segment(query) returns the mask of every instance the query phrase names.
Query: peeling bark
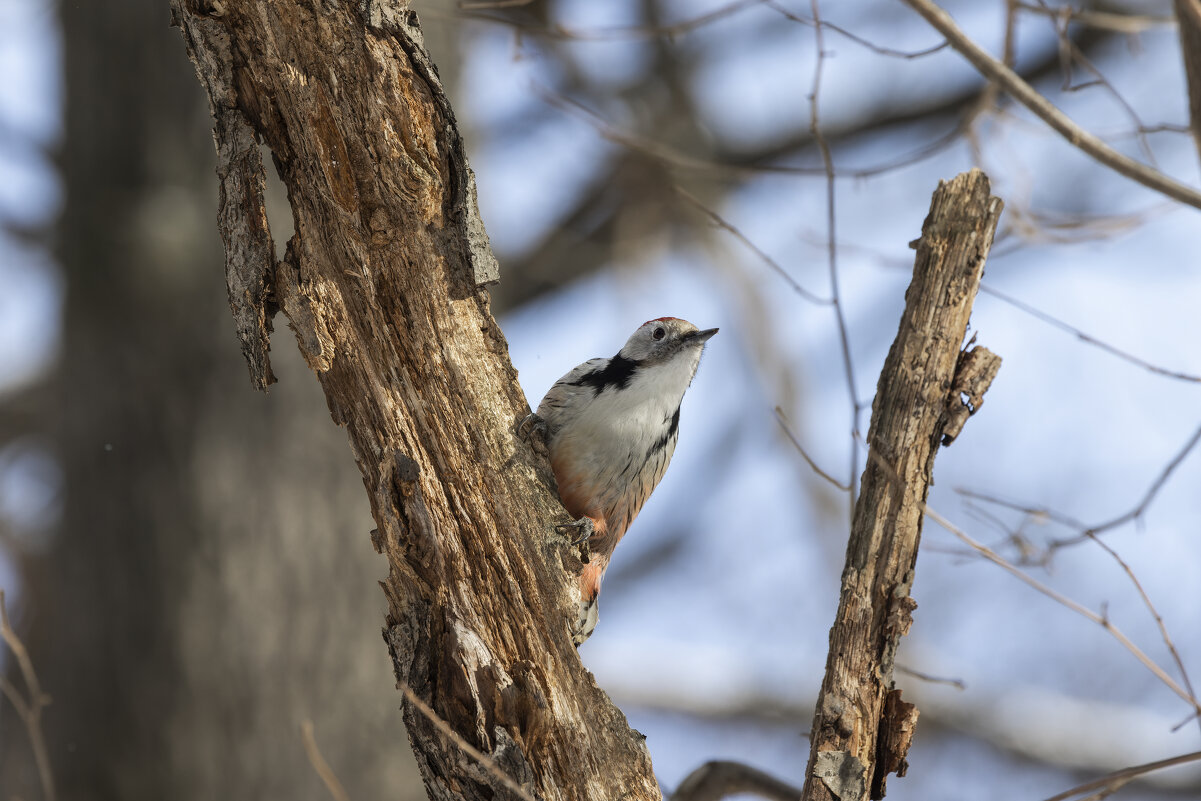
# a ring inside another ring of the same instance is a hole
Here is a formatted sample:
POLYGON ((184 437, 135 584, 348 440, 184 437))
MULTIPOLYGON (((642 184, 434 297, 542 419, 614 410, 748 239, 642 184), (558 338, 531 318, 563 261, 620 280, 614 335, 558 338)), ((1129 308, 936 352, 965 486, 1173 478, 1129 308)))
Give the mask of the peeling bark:
MULTIPOLYGON (((318 376, 335 422, 346 427, 378 527, 370 541, 388 559, 386 639, 397 679, 527 792, 544 799, 660 799, 645 743, 583 668, 570 640, 579 560, 552 526, 565 520, 546 463, 513 436, 514 424, 529 411, 483 287, 498 277, 452 111, 424 48, 415 15, 396 3, 331 4, 305 0, 172 0, 174 16, 213 105, 231 304, 255 385, 270 382, 266 348, 274 306, 283 311, 309 366, 318 376), (270 237, 261 203, 262 165, 256 162, 249 130, 269 147, 291 200, 296 232, 281 263, 269 264, 270 237)), ((482 799, 518 797, 405 700, 404 717, 431 799, 482 799)))
POLYGON ((938 445, 979 405, 1000 360, 983 349, 965 353, 961 349, 971 310, 1002 207, 1000 199, 990 197, 987 176, 975 169, 937 187, 917 247, 915 267, 898 333, 880 375, 868 437, 869 453, 852 524, 838 610, 830 635, 830 648, 812 729, 810 758, 802 797, 808 801, 854 800, 883 797, 887 772, 906 768, 905 758, 918 710, 900 700, 892 685, 895 654, 901 637, 908 631, 916 604, 910 596, 925 504, 938 445))

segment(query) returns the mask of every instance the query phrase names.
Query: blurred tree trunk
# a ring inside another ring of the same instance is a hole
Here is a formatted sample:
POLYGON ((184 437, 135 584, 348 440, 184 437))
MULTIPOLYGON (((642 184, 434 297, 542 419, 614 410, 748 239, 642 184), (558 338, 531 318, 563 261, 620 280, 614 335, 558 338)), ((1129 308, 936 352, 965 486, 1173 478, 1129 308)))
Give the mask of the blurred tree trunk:
MULTIPOLYGON (((369 511, 342 433, 330 426, 324 402, 293 351, 276 365, 284 382, 266 398, 249 390, 229 321, 221 270, 222 252, 211 222, 215 199, 208 111, 162 1, 139 0, 125 3, 61 3, 66 81, 66 128, 62 166, 67 198, 57 241, 67 292, 61 356, 43 426, 53 435, 67 483, 62 525, 46 553, 23 561, 24 591, 16 609, 44 685, 54 698, 45 724, 61 799, 326 798, 326 791, 306 761, 298 724, 311 716, 324 754, 357 799, 422 797, 393 696, 389 661, 380 641, 378 580, 386 566, 366 545, 369 511)), ((34 798, 25 737, 0 714, 0 796, 34 798)))

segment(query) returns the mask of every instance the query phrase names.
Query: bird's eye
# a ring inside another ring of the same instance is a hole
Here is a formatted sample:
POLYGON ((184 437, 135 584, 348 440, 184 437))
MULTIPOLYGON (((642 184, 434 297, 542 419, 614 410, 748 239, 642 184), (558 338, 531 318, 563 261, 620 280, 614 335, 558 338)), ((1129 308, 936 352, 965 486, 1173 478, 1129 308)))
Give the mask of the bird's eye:
POLYGON ((664 328, 659 327, 654 330, 652 335, 654 340, 662 340, 666 333, 664 328))

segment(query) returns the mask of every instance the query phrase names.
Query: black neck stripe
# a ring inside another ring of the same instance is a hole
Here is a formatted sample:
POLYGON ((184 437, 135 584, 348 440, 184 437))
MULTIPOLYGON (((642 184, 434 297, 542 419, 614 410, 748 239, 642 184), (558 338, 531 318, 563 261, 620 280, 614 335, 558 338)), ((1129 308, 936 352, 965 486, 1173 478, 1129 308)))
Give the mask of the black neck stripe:
POLYGON ((596 396, 608 389, 625 389, 628 385, 640 366, 640 362, 625 358, 620 353, 611 359, 605 367, 586 373, 573 383, 578 386, 588 386, 593 388, 596 396))

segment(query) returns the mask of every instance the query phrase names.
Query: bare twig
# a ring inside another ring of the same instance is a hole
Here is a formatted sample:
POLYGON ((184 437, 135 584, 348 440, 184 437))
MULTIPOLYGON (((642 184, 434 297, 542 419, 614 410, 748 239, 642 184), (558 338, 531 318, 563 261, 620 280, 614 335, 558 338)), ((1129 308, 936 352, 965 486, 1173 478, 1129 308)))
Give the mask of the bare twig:
POLYGON ((327 788, 334 801, 349 801, 349 797, 340 781, 321 753, 315 739, 313 722, 309 719, 305 719, 301 724, 301 730, 304 747, 309 761, 327 788))
POLYGON ((976 552, 1039 592, 1100 626, 1123 645, 1131 654, 1174 693, 1184 700, 1197 711, 1201 713, 1201 708, 1190 692, 1182 687, 1136 645, 1104 615, 1099 614, 1054 590, 1013 565, 991 549, 975 540, 923 502, 923 513, 976 552))
MULTIPOLYGON (((1120 770, 1096 780, 1078 786, 1046 799, 1044 801, 1064 801, 1082 793, 1106 788, 1112 792, 1141 775, 1166 768, 1201 760, 1201 751, 1199 751, 1120 770)), ((1089 798, 1103 798, 1105 795, 1096 795, 1089 798)))
POLYGON ((672 189, 682 198, 708 218, 715 225, 729 232, 764 262, 771 269, 775 272, 797 293, 810 302, 819 305, 832 305, 832 299, 820 297, 801 286, 782 266, 760 248, 741 231, 680 186, 676 185, 672 189))
MULTIPOLYGON (((983 168, 987 163, 984 149, 981 144, 979 130, 982 120, 999 111, 997 101, 999 90, 996 82, 986 81, 985 87, 966 114, 966 137, 975 164, 983 168)), ((1017 0, 1005 0, 1005 29, 1002 50, 1002 62, 1011 69, 1015 63, 1017 22, 1017 0)))
POLYGON ((728 761, 710 761, 697 768, 683 780, 671 797, 671 801, 716 801, 733 795, 745 793, 777 801, 796 801, 800 796, 801 790, 752 767, 744 764, 728 761))
POLYGON ((959 690, 966 690, 967 685, 962 679, 943 677, 939 677, 910 668, 899 663, 894 666, 897 671, 923 681, 930 683, 952 686, 959 690))
POLYGON ((1171 475, 1201 440, 1201 427, 1197 428, 1188 441, 1166 466, 1149 488, 1137 506, 1127 512, 1104 523, 1088 528, 1079 537, 1069 540, 1052 543, 1053 547, 1060 547, 1082 541, 1092 535, 1104 532, 1140 518, 1145 512, 1171 475))
MULTIPOLYGON (((848 30, 827 21, 821 21, 821 25, 870 50, 882 56, 910 60, 920 58, 940 51, 948 47, 948 42, 944 41, 936 45, 917 51, 901 51, 879 45, 869 41, 848 30)), ((774 0, 767 0, 766 5, 788 19, 810 27, 816 27, 820 23, 814 18, 808 18, 793 12, 774 0)))
MULTIPOLYGON (((907 697, 921 708, 922 738, 971 737, 999 751, 1066 771, 1088 771, 1087 775, 1100 776, 1128 767, 1132 761, 1148 761, 1175 748, 1169 718, 1135 703, 1123 703, 1112 698, 1100 703, 1020 681, 1003 686, 973 685, 970 692, 953 692, 921 681, 899 680, 907 697), (1033 733, 1026 724, 1037 711, 1045 716, 1033 733), (1009 714, 998 716, 995 712, 1003 707, 1009 714)), ((622 664, 624 668, 602 679, 623 702, 688 719, 715 723, 741 721, 792 732, 798 723, 812 717, 816 698, 793 685, 779 686, 764 680, 749 663, 747 655, 714 668, 717 692, 672 682, 647 669, 661 657, 653 649, 622 664)), ((684 659, 704 659, 702 652, 684 645, 684 651, 672 653, 684 659)))
MULTIPOLYGON (((1138 592, 1144 604, 1153 617, 1160 632, 1161 636, 1173 659, 1181 676, 1184 686, 1187 690, 1196 710, 1201 711, 1201 706, 1197 702, 1197 698, 1183 662, 1160 614, 1155 607, 1130 566, 1121 558, 1115 550, 1093 534, 1089 534, 1089 538, 1110 555, 1124 571, 1138 592)), ((1201 725, 1201 717, 1197 720, 1201 725)))
MULTIPOLYGON (((1050 8, 1044 0, 1037 0, 1038 4, 1054 12, 1048 15, 1053 26, 1063 55, 1064 69, 1063 83, 1061 87, 1062 91, 1076 91, 1100 85, 1119 104, 1134 124, 1135 137, 1144 156, 1151 166, 1158 169, 1156 162, 1145 133, 1146 127, 1137 112, 1096 66, 1072 40, 1068 33, 1068 28, 1072 9, 1068 6, 1063 6, 1057 11, 1050 8), (1072 62, 1078 63, 1094 76, 1095 80, 1081 84, 1072 84, 1072 62)), ((1007 65, 1012 66, 1012 61, 1006 61, 1007 65)))
POLYGON ((1066 6, 1061 10, 1051 9, 1044 6, 1030 3, 1018 3, 1021 9, 1029 12, 1051 16, 1062 13, 1067 15, 1072 22, 1102 30, 1123 34, 1137 34, 1154 28, 1174 26, 1175 21, 1172 17, 1135 14, 1118 13, 1083 9, 1079 10, 1066 6))
MULTIPOLYGON (((619 41, 677 37, 753 7, 763 4, 767 0, 736 0, 736 1, 699 15, 672 24, 601 27, 589 29, 574 29, 559 25, 547 27, 524 24, 513 19, 477 12, 490 8, 486 3, 465 5, 458 16, 515 27, 526 34, 558 39, 585 41, 619 41)), ((441 16, 435 11, 426 11, 425 15, 441 16)))
POLYGON ((777 406, 774 411, 779 424, 796 449, 814 472, 841 491, 849 492, 851 487, 847 484, 841 482, 819 467, 806 451, 790 428, 784 416, 783 410, 777 406))
POLYGON ((1159 375, 1187 382, 1201 383, 1201 376, 1168 369, 1154 364, 1100 340, 1061 320, 986 284, 982 284, 980 291, 996 298, 1046 323, 1075 336, 1082 341, 1137 366, 1159 375))
POLYGON ((631 150, 651 157, 658 161, 678 168, 700 171, 725 173, 732 176, 751 176, 765 174, 784 174, 815 175, 823 172, 820 168, 777 165, 751 165, 724 164, 686 154, 657 141, 618 129, 607 122, 597 113, 576 100, 562 95, 535 83, 530 87, 543 101, 554 107, 583 119, 593 126, 602 137, 631 150))
POLYGON ((832 299, 838 330, 851 411, 851 438, 849 476, 849 520, 854 518, 857 493, 856 489, 859 477, 858 462, 858 449, 855 444, 861 437, 859 429, 859 396, 856 389, 848 332, 841 304, 837 264, 837 248, 835 206, 835 172, 830 150, 821 130, 819 118, 819 97, 825 57, 823 27, 818 0, 811 0, 811 11, 814 21, 816 60, 812 89, 809 96, 810 108, 810 131, 820 151, 826 175, 827 237, 828 260, 832 299))
MULTIPOLYGON (((664 164, 681 169, 733 177, 755 176, 769 174, 809 176, 826 174, 825 167, 751 163, 737 164, 694 156, 652 139, 619 129, 610 124, 594 111, 575 100, 554 92, 537 84, 532 84, 531 90, 550 105, 576 116, 592 125, 602 137, 629 150, 649 157, 664 164)), ((869 178, 920 162, 940 152, 956 142, 964 134, 965 124, 958 124, 947 132, 908 153, 881 163, 858 168, 840 168, 837 173, 844 178, 869 178)), ((851 135, 859 132, 853 130, 842 135, 851 135)))
POLYGON ((947 13, 930 0, 903 0, 948 39, 951 45, 969 61, 989 80, 995 82, 1074 146, 1116 172, 1149 188, 1188 205, 1201 209, 1201 192, 1178 182, 1158 171, 1115 151, 1100 139, 1078 125, 1011 69, 991 56, 964 33, 947 13))
POLYGON ((503 771, 489 755, 482 753, 451 728, 432 708, 416 695, 407 684, 398 683, 398 688, 402 690, 405 697, 415 708, 451 742, 469 756, 505 787, 515 793, 524 801, 536 801, 529 791, 524 788, 503 771))
POLYGON ((12 652, 24 681, 28 697, 23 699, 15 686, 5 678, 0 685, 0 691, 10 700, 26 728, 31 744, 45 801, 54 801, 56 794, 53 776, 41 724, 42 711, 52 700, 43 692, 27 650, 10 623, 5 602, 5 592, 0 588, 0 636, 12 652))
POLYGON ((1199 427, 1154 480, 1138 504, 1126 512, 1105 522, 1091 526, 1078 519, 1048 507, 1030 505, 962 487, 954 489, 959 495, 1023 513, 1035 519, 1047 520, 1068 529, 1078 532, 1075 536, 1053 540, 1047 546, 1047 552, 1042 561, 1046 562, 1051 552, 1092 539, 1097 535, 1141 518, 1176 469, 1201 441, 1201 427, 1199 427))

